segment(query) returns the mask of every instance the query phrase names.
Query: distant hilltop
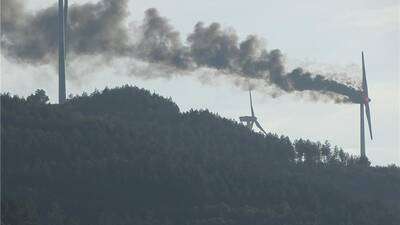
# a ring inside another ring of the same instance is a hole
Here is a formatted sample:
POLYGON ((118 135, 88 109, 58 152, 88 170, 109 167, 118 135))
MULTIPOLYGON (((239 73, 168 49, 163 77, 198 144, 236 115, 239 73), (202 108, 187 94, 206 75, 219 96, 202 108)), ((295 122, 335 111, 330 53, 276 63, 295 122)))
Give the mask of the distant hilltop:
POLYGON ((194 224, 198 225, 227 224, 288 224, 292 225, 309 224, 333 225, 342 224, 375 224, 395 225, 400 224, 400 169, 394 166, 386 167, 371 167, 368 162, 351 155, 327 142, 321 143, 303 139, 295 140, 269 133, 263 134, 254 132, 238 122, 223 118, 211 112, 194 110, 182 113, 173 101, 136 87, 126 86, 72 97, 61 105, 48 104, 48 98, 43 90, 39 90, 25 99, 5 93, 1 97, 1 126, 3 206, 2 224, 100 224, 104 225, 127 224, 194 224))

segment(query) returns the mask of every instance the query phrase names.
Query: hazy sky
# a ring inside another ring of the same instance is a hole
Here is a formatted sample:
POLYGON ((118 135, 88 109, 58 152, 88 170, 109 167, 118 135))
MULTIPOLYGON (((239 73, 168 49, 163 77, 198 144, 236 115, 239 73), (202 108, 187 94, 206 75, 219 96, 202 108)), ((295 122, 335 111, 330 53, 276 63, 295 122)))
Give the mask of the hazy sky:
MULTIPOLYGON (((301 66, 313 71, 328 73, 347 73, 355 79, 360 79, 361 50, 365 51, 367 72, 371 104, 374 141, 367 140, 367 154, 373 164, 383 165, 395 163, 400 166, 400 95, 399 72, 399 2, 386 0, 319 1, 315 0, 295 1, 283 0, 279 1, 253 0, 240 1, 222 0, 204 0, 200 1, 188 0, 157 0, 135 1, 131 0, 129 5, 130 17, 128 22, 140 22, 146 9, 152 7, 157 8, 183 36, 191 32, 198 21, 211 22, 219 22, 224 26, 234 28, 243 39, 249 34, 256 34, 265 38, 268 48, 278 48, 283 51, 289 68, 301 66)), ((169 79, 160 78, 144 80, 139 77, 124 76, 123 62, 112 62, 98 69, 86 68, 74 69, 71 73, 78 77, 81 72, 90 74, 82 80, 70 79, 67 84, 68 92, 76 94, 85 91, 90 92, 97 88, 111 87, 128 83, 142 87, 173 99, 183 111, 193 108, 198 109, 207 108, 225 117, 236 119, 240 116, 249 114, 248 94, 222 77, 212 80, 201 74, 197 77, 179 76, 169 79)), ((292 139, 303 137, 316 141, 328 140, 353 154, 359 154, 359 106, 350 104, 316 103, 295 95, 288 95, 273 99, 261 90, 254 92, 254 107, 259 120, 267 131, 288 136, 292 139)), ((16 65, 1 57, 1 91, 25 96, 40 88, 44 88, 54 102, 57 98, 57 72, 52 66, 41 66, 37 67, 16 65)), ((28 0, 28 8, 33 11, 55 4, 58 0, 28 0)), ((87 2, 83 0, 70 0, 71 4, 87 2)))

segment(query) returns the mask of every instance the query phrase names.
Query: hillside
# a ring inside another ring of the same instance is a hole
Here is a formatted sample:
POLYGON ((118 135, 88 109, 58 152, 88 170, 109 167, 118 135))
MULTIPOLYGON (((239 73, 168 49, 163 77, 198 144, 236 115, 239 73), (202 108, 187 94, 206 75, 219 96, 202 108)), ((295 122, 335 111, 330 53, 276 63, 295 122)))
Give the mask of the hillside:
POLYGON ((1 96, 2 191, 3 202, 2 224, 13 225, 27 224, 34 225, 87 225, 91 224, 108 225, 148 225, 175 224, 217 225, 222 224, 237 225, 260 224, 301 225, 312 224, 335 225, 400 225, 400 169, 396 167, 371 167, 365 162, 326 142, 320 143, 307 140, 291 140, 287 137, 270 134, 266 136, 251 131, 234 121, 222 118, 208 111, 192 111, 182 113, 174 102, 139 88, 126 86, 120 88, 108 89, 88 95, 76 96, 63 105, 47 104, 48 99, 44 92, 39 90, 26 99, 6 94, 1 96))

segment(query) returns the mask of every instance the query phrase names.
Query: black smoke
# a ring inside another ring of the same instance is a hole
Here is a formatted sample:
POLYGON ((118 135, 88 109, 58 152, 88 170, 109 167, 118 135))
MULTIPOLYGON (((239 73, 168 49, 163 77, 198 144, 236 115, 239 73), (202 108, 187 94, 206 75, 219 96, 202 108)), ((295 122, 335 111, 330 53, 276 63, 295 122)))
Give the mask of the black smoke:
MULTIPOLYGON (((1 46, 6 56, 23 63, 40 64, 48 63, 56 58, 58 47, 58 6, 56 3, 50 7, 39 11, 35 13, 27 13, 24 8, 23 0, 1 0, 2 11, 1 18, 1 27, 2 31, 1 46)), ((120 56, 129 53, 130 48, 127 30, 123 23, 128 14, 127 9, 127 0, 102 0, 96 4, 90 3, 79 5, 73 5, 69 8, 68 45, 68 49, 69 53, 79 55, 87 55, 100 54, 110 56, 120 56)))
MULTIPOLYGON (((146 10, 142 24, 133 31, 126 25, 128 13, 128 0, 101 0, 97 3, 90 3, 79 5, 75 4, 70 7, 69 13, 68 52, 76 56, 87 55, 101 55, 109 58, 130 57, 144 61, 168 66, 180 71, 191 71, 204 67, 215 69, 230 75, 251 79, 261 80, 267 85, 272 85, 285 92, 294 92, 311 91, 316 96, 324 96, 333 99, 337 102, 349 102, 356 103, 360 102, 361 95, 359 90, 351 86, 325 77, 317 74, 313 74, 298 68, 290 72, 285 71, 284 57, 279 49, 268 50, 262 40, 254 35, 249 35, 245 40, 241 41, 235 31, 231 29, 225 29, 218 23, 213 23, 207 26, 201 22, 196 24, 192 33, 183 41, 172 25, 153 8, 146 10)), ((3 55, 20 63, 43 64, 54 62, 57 51, 58 27, 57 4, 34 13, 25 12, 23 0, 1 0, 2 7, 1 22, 2 35, 1 44, 3 55)))
POLYGON ((145 17, 143 23, 139 29, 141 34, 138 43, 135 44, 136 55, 145 60, 155 63, 161 63, 182 69, 188 69, 191 64, 191 60, 188 49, 184 47, 180 38, 179 32, 175 31, 173 27, 168 22, 166 18, 161 17, 156 9, 152 8, 145 11, 145 17))

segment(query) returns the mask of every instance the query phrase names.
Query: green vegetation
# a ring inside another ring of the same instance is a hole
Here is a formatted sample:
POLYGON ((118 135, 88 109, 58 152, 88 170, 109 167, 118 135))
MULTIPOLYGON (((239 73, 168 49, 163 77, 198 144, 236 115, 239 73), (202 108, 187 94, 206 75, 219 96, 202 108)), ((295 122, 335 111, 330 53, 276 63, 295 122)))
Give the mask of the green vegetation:
POLYGON ((91 94, 73 97, 65 105, 52 105, 47 103, 48 99, 43 90, 39 91, 25 99, 5 94, 1 96, 1 109, 2 185, 3 203, 2 224, 11 225, 164 225, 172 224, 193 225, 262 225, 400 225, 400 169, 396 167, 370 167, 367 161, 350 156, 338 147, 333 147, 328 143, 317 143, 306 140, 291 141, 288 137, 270 134, 266 136, 251 131, 234 121, 222 118, 207 111, 193 111, 181 113, 177 105, 170 100, 134 87, 125 86, 91 94))

